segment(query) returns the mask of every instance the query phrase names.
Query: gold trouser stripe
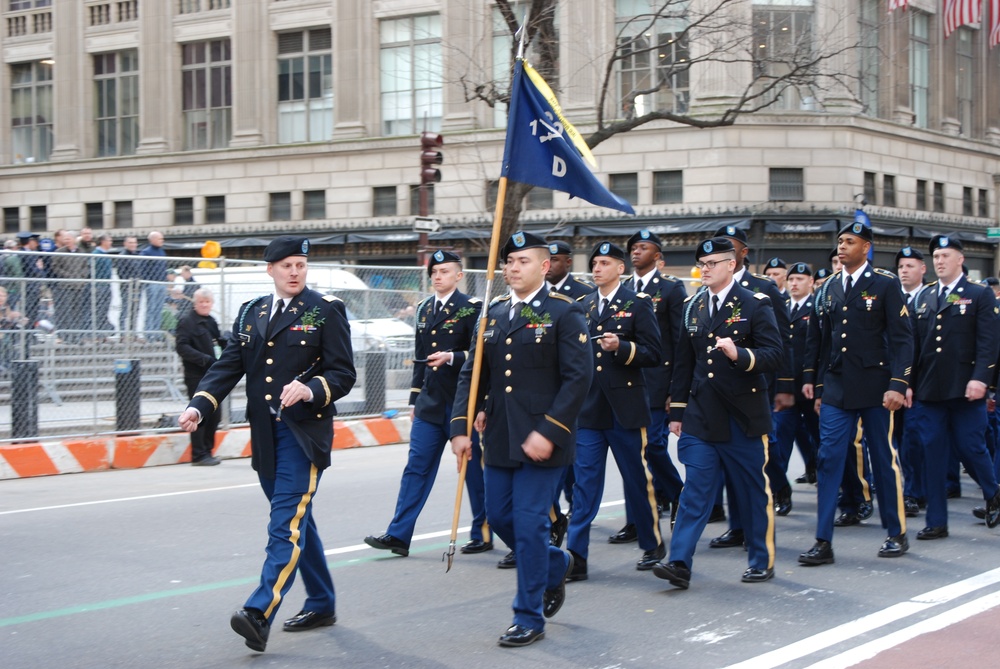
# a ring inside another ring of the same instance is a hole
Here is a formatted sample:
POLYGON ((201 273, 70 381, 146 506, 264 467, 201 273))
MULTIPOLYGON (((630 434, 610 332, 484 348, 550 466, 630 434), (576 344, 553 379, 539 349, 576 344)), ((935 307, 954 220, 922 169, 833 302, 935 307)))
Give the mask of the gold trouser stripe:
POLYGON ((311 464, 309 486, 307 492, 302 495, 294 516, 290 523, 290 531, 289 542, 293 545, 289 560, 281 571, 272 589, 272 601, 264 613, 265 617, 269 619, 272 613, 277 607, 281 600, 281 591, 289 578, 293 574, 300 556, 299 539, 301 531, 300 525, 316 489, 318 470, 315 464, 311 464))
POLYGON ((324 389, 326 397, 325 401, 322 406, 325 407, 330 404, 332 398, 332 394, 327 381, 322 375, 315 377, 319 379, 324 389))
POLYGON ((768 444, 768 439, 767 435, 762 435, 762 441, 764 456, 764 462, 761 470, 764 484, 766 500, 766 508, 767 524, 765 538, 765 543, 768 554, 768 568, 773 570, 775 555, 775 526, 773 498, 769 480, 766 470, 769 461, 768 444))
POLYGON ((549 518, 550 516, 550 522, 554 523, 557 519, 559 514, 557 508, 553 505, 550 509, 549 518))
POLYGON ((630 348, 630 353, 627 359, 624 364, 628 365, 631 363, 635 356, 637 348, 635 342, 629 342, 630 348))
POLYGON ((855 440, 854 441, 856 468, 856 476, 861 486, 864 500, 868 503, 872 502, 871 490, 867 480, 864 475, 864 466, 865 462, 863 446, 863 428, 861 419, 858 419, 857 423, 855 440))
POLYGON ((750 364, 746 370, 747 372, 752 371, 755 365, 755 356, 752 350, 746 349, 750 357, 750 364))
POLYGON ((647 434, 646 427, 640 428, 641 434, 641 446, 640 457, 643 471, 645 475, 647 495, 648 501, 650 505, 653 521, 653 530, 658 546, 663 543, 659 525, 659 514, 651 474, 646 460, 647 434))
POLYGON ((901 534, 906 534, 906 525, 905 506, 903 496, 903 491, 902 478, 897 451, 893 444, 893 434, 895 411, 890 411, 889 416, 887 442, 889 446, 891 459, 891 464, 894 474, 895 480, 897 515, 900 525, 900 530, 901 534))
POLYGON ((195 393, 194 397, 198 397, 200 396, 204 397, 210 401, 213 406, 213 410, 218 410, 218 401, 210 394, 204 391, 200 391, 195 393))
POLYGON ((558 426, 566 431, 571 433, 571 430, 563 424, 557 420, 548 415, 545 415, 545 419, 554 424, 558 426))

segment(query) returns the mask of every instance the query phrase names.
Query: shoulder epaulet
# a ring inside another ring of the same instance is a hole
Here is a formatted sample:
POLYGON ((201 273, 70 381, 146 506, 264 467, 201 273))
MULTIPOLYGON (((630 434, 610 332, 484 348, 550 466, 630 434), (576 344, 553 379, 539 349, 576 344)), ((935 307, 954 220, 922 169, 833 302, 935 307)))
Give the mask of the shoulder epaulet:
POLYGON ((588 281, 575 276, 571 278, 576 282, 588 287, 593 285, 592 283, 588 281))
POLYGON ((322 299, 327 302, 343 301, 338 297, 333 295, 324 295, 322 299))
POLYGON ((549 291, 549 297, 553 297, 569 303, 572 303, 574 300, 566 296, 561 294, 554 291, 549 291))
POLYGON ((875 273, 888 277, 893 278, 893 279, 897 278, 896 274, 888 270, 880 268, 874 268, 875 273))
POLYGON ((661 277, 667 280, 673 281, 680 282, 679 278, 673 275, 663 274, 661 274, 661 277))
POLYGON ((468 301, 473 304, 481 304, 482 302, 481 298, 475 297, 470 297, 468 301))
POLYGON ((583 295, 577 298, 576 299, 577 302, 581 302, 589 295, 583 295))
POLYGON ((693 299, 697 293, 694 294, 690 295, 689 295, 682 301, 685 303, 686 303, 693 299))
POLYGON ((929 283, 924 286, 925 287, 935 286, 938 285, 938 280, 935 280, 929 283))
POLYGON ((760 300, 764 299, 768 299, 767 293, 759 292, 752 293, 756 299, 760 300))
POLYGON ((511 297, 510 294, 506 294, 497 297, 490 301, 490 306, 497 304, 502 302, 509 301, 511 297))
POLYGON ((434 295, 430 295, 424 299, 419 302, 417 306, 417 311, 419 311, 422 307, 433 299, 434 299, 434 295))
POLYGON ((651 299, 651 296, 644 292, 640 292, 636 294, 636 298, 651 299))
POLYGON ((751 273, 751 275, 759 279, 768 280, 768 281, 772 280, 768 276, 760 274, 755 273, 751 273))

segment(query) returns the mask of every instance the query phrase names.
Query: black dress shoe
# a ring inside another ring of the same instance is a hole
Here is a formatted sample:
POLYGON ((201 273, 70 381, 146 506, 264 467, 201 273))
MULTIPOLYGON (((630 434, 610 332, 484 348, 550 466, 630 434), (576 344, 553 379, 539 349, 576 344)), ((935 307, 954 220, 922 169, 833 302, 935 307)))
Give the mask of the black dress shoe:
POLYGON ((791 511, 793 507, 790 487, 786 487, 776 495, 774 504, 775 508, 775 513, 779 516, 787 516, 791 511))
POLYGON ((837 527, 845 527, 859 524, 861 520, 857 513, 843 512, 835 519, 834 524, 837 527))
POLYGON ((869 502, 862 502, 858 508, 857 516, 861 521, 866 520, 872 517, 874 510, 873 504, 869 502))
POLYGON ((718 537, 711 540, 709 544, 711 548, 726 548, 743 546, 745 541, 744 531, 741 529, 730 529, 718 537))
POLYGON ((567 576, 566 580, 569 582, 588 580, 587 560, 572 551, 570 551, 574 561, 571 569, 567 576))
POLYGON ((933 527, 929 526, 924 528, 917 533, 917 540, 932 540, 949 537, 948 526, 939 526, 933 527))
POLYGON ((248 607, 235 611, 231 618, 231 627, 238 634, 245 638, 246 646, 258 652, 264 652, 266 647, 269 634, 269 625, 262 612, 248 607))
POLYGON ((773 568, 762 569, 754 568, 747 568, 743 574, 741 580, 745 583, 755 583, 770 580, 774 577, 774 572, 773 568))
POLYGON ((560 514, 556 520, 552 523, 550 533, 550 545, 557 547, 561 547, 568 528, 568 519, 566 515, 560 514))
POLYGON ((826 564, 833 564, 835 561, 832 545, 827 541, 817 540, 813 547, 808 551, 799 555, 798 561, 802 564, 812 566, 826 564))
POLYGON ((904 508, 906 517, 915 517, 919 514, 920 508, 916 498, 908 496, 904 498, 904 508))
POLYGON ((972 509, 972 513, 976 518, 981 519, 986 519, 986 506, 977 506, 972 509))
POLYGON ((726 515, 723 505, 713 505, 712 511, 707 522, 709 523, 722 522, 726 520, 726 515))
POLYGON ((616 533, 610 536, 607 543, 616 544, 623 544, 636 542, 638 538, 636 526, 632 523, 627 524, 616 533))
POLYGON ((954 499, 961 498, 961 488, 952 488, 946 491, 946 499, 954 499))
POLYGON ((657 548, 644 552, 641 558, 636 565, 636 569, 640 571, 645 571, 652 570, 654 566, 666 557, 666 551, 665 546, 662 542, 657 548))
POLYGON ((514 550, 511 550, 508 554, 498 561, 497 568, 502 569, 511 569, 516 568, 516 555, 514 550))
POLYGON ((540 639, 544 638, 544 631, 532 629, 521 625, 513 625, 502 635, 501 635, 498 642, 500 646, 511 647, 516 647, 529 645, 540 639))
POLYGON ((464 554, 474 554, 481 553, 493 550, 494 547, 492 541, 484 541, 476 539, 472 539, 460 548, 460 552, 464 554))
POLYGON ((382 550, 389 550, 393 553, 404 557, 408 556, 409 552, 408 544, 388 534, 384 534, 378 537, 373 536, 369 536, 364 539, 365 543, 374 548, 382 550))
POLYGON ((688 589, 691 576, 691 571, 683 562, 677 561, 672 561, 665 564, 661 562, 655 565, 652 570, 655 576, 662 579, 667 580, 673 585, 681 589, 688 589))
POLYGON ((909 547, 908 541, 905 533, 892 537, 888 537, 884 542, 877 553, 878 557, 891 558, 899 557, 908 551, 909 547))
POLYGON ((993 528, 1000 524, 1000 490, 987 502, 984 517, 987 527, 993 528))
POLYGON ((817 481, 815 467, 807 467, 806 472, 796 479, 794 483, 801 484, 815 484, 817 481))
POLYGON ((544 591, 543 596, 543 614, 545 618, 551 618, 560 610, 565 600, 565 583, 573 569, 575 560, 572 553, 567 553, 568 563, 566 571, 563 578, 557 587, 553 589, 544 591))
POLYGON ((336 615, 333 613, 321 613, 303 610, 291 618, 285 621, 283 625, 283 630, 290 632, 304 631, 334 625, 336 621, 336 615))

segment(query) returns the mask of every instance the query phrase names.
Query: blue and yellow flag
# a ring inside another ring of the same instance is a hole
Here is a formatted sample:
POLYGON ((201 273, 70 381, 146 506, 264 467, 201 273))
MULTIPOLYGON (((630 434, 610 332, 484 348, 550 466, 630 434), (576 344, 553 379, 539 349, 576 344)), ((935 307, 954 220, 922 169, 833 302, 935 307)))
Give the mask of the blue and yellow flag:
POLYGON ((563 116, 554 94, 542 77, 529 65, 518 59, 515 67, 503 163, 501 175, 511 180, 564 192, 594 204, 634 214, 633 208, 627 201, 608 190, 593 174, 585 161, 596 167, 596 162, 581 135, 563 116))

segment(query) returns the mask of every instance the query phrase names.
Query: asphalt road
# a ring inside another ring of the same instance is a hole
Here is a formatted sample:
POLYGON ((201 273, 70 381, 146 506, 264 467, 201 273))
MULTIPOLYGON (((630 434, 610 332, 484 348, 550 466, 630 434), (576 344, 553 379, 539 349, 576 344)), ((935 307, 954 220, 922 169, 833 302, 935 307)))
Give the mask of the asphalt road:
MULTIPOLYGON (((593 529, 589 581, 569 584, 566 606, 548 625, 546 639, 526 649, 500 649, 495 642, 510 622, 515 573, 494 568, 505 548, 477 556, 457 555, 450 574, 442 564, 455 490, 454 460, 446 455, 437 486, 421 517, 410 557, 401 559, 365 547, 362 537, 383 532, 392 513, 406 449, 403 445, 336 452, 319 488, 315 510, 338 592, 337 625, 301 634, 285 633, 275 626, 266 654, 253 654, 229 628, 229 617, 255 585, 263 555, 267 504, 246 459, 208 468, 178 466, 0 481, 0 667, 36 668, 385 667, 449 668, 502 667, 632 668, 848 666, 863 659, 858 650, 913 636, 910 631, 991 609, 1000 598, 999 529, 989 530, 969 513, 979 493, 967 479, 963 498, 952 501, 949 539, 932 542, 911 541, 911 554, 892 560, 875 558, 884 534, 875 518, 858 527, 838 529, 835 540, 836 565, 800 568, 795 557, 812 544, 816 492, 812 486, 796 486, 792 515, 778 519, 777 577, 767 584, 740 584, 746 554, 741 549, 709 550, 706 542, 725 528, 710 524, 696 555, 691 589, 685 592, 634 568, 637 545, 611 546, 605 540, 624 523, 620 481, 611 461, 604 508, 593 529)), ((305 594, 296 583, 279 612, 279 620, 296 613, 305 594)), ((910 536, 923 526, 919 517, 911 521, 910 536)))

